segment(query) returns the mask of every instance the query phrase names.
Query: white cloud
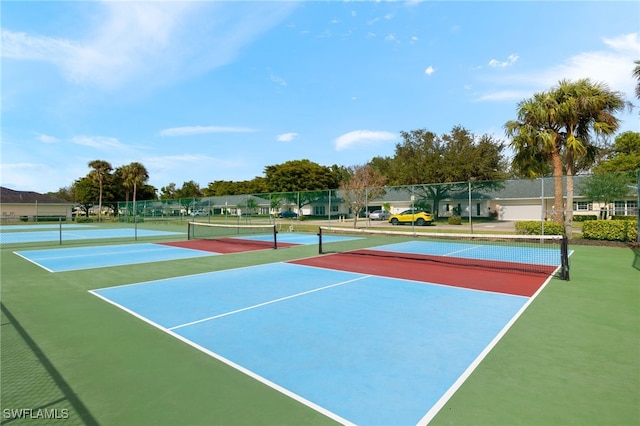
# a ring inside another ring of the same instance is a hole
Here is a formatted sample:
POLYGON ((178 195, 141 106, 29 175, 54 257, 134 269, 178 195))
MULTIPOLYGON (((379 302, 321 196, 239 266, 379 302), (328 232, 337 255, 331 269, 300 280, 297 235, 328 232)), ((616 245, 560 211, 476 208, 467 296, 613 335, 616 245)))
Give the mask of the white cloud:
POLYGON ((41 142, 47 144, 52 144, 60 142, 60 139, 56 138, 56 137, 44 134, 38 134, 38 135, 37 139, 41 142))
POLYGON ((272 82, 278 85, 283 87, 287 86, 287 83, 285 79, 276 75, 269 69, 269 77, 272 82))
POLYGON ((124 145, 116 138, 100 136, 77 136, 70 139, 70 141, 74 144, 80 145, 103 150, 124 149, 128 148, 124 145))
POLYGON ((424 72, 425 74, 430 76, 431 75, 435 72, 435 68, 432 66, 428 66, 425 70, 424 72))
POLYGON ((159 136, 185 136, 201 134, 216 133, 240 133, 253 132, 256 130, 243 127, 215 126, 185 126, 183 127, 179 127, 164 129, 159 132, 159 136))
POLYGON ((511 66, 520 58, 517 54, 512 54, 510 55, 509 55, 506 61, 499 61, 495 59, 491 59, 488 64, 490 67, 494 67, 502 68, 506 67, 511 66))
POLYGON ((287 133, 281 134, 277 136, 277 140, 281 142, 289 142, 291 141, 298 136, 298 133, 292 132, 287 133))
POLYGON ((369 145, 374 143, 395 140, 398 136, 393 133, 385 131, 359 130, 349 132, 338 137, 335 141, 335 149, 339 151, 350 148, 356 145, 369 145))
POLYGON ((239 54, 240 50, 268 29, 280 22, 296 6, 288 2, 231 5, 223 2, 140 2, 105 1, 92 3, 91 32, 74 39, 55 38, 2 29, 2 56, 11 59, 44 61, 56 65, 65 79, 75 84, 98 87, 107 90, 117 89, 129 83, 140 82, 155 84, 188 77, 232 62, 239 54))
POLYGON ((490 80, 500 86, 496 91, 483 94, 476 100, 487 101, 521 100, 530 96, 536 91, 547 90, 558 84, 561 79, 574 80, 588 78, 595 82, 602 82, 608 85, 611 90, 624 92, 628 98, 632 98, 636 82, 632 75, 634 61, 638 59, 638 52, 640 52, 640 43, 637 32, 612 38, 602 38, 602 42, 608 49, 580 52, 569 57, 561 63, 549 67, 545 69, 534 69, 529 72, 506 75, 500 75, 499 80, 490 80))

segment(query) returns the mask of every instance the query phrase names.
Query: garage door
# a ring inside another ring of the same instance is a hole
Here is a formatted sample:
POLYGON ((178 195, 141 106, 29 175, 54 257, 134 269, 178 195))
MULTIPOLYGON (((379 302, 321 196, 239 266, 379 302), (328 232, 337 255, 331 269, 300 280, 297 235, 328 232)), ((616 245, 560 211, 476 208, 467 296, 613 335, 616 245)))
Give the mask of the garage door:
POLYGON ((534 206, 530 204, 500 204, 500 214, 499 216, 501 220, 541 220, 540 206, 534 206))

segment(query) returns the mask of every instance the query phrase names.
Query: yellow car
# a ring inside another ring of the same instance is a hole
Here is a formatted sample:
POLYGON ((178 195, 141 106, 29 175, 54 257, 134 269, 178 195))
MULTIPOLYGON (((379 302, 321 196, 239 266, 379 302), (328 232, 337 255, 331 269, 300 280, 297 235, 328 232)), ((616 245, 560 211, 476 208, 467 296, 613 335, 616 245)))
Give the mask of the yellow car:
POLYGON ((398 214, 390 215, 389 221, 392 225, 396 225, 406 223, 415 223, 415 225, 421 226, 428 225, 432 223, 434 219, 432 214, 421 210, 415 209, 410 209, 402 212, 398 214))

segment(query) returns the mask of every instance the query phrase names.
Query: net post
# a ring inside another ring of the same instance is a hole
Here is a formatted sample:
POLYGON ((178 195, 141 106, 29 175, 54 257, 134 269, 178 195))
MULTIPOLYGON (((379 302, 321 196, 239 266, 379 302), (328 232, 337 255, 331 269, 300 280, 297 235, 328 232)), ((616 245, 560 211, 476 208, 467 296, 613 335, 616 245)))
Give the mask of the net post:
POLYGON ((561 243, 561 279, 569 281, 569 266, 568 245, 568 236, 564 234, 561 243))
POLYGON ((277 249, 277 230, 276 225, 273 225, 273 229, 274 245, 274 249, 277 249))
POLYGON ((319 250, 318 254, 323 254, 322 243, 322 227, 319 227, 318 234, 317 234, 319 238, 319 245, 318 243, 319 250))
POLYGON ((187 239, 189 240, 193 239, 191 237, 192 230, 192 226, 191 222, 188 222, 188 228, 187 239))

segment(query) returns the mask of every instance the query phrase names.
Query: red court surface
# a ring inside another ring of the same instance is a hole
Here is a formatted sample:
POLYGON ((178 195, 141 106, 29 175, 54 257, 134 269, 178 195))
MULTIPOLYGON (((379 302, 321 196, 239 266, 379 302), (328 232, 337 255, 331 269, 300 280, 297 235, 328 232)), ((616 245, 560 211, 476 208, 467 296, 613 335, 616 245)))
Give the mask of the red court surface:
POLYGON ((482 268, 466 265, 461 259, 460 264, 443 264, 436 261, 429 261, 430 257, 412 255, 411 259, 399 257, 395 254, 388 258, 382 257, 379 251, 373 252, 369 257, 366 250, 360 250, 350 253, 338 253, 292 261, 290 263, 395 278, 412 280, 479 290, 530 297, 535 293, 554 272, 556 268, 549 266, 540 266, 541 274, 509 272, 497 269, 482 268))
MULTIPOLYGON (((172 242, 160 243, 165 245, 225 254, 236 253, 259 250, 273 249, 273 242, 260 241, 254 240, 244 240, 236 238, 223 238, 212 240, 192 240, 172 242)), ((278 248, 294 246, 298 244, 284 243, 278 242, 278 248)))

